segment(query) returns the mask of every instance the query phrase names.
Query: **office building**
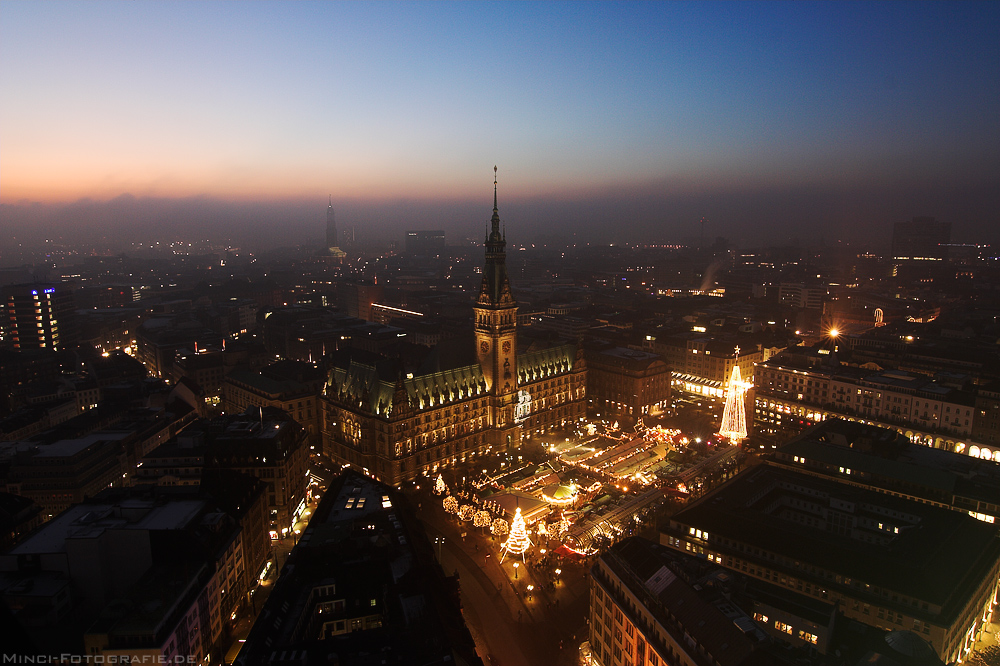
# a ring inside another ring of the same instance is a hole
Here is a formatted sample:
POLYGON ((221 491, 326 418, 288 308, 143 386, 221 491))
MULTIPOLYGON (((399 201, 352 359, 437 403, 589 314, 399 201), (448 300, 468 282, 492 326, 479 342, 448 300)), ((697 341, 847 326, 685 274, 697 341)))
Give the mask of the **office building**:
POLYGON ((49 349, 57 351, 68 348, 77 342, 75 307, 72 286, 66 283, 32 283, 6 286, 2 289, 3 301, 6 307, 6 334, 15 349, 49 349))

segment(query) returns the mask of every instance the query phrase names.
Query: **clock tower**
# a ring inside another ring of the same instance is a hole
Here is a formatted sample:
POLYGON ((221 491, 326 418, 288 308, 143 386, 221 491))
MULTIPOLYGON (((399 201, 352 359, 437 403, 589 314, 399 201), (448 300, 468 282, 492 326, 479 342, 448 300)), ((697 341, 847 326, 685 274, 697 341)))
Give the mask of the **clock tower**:
POLYGON ((501 450, 517 447, 520 442, 519 428, 513 419, 517 393, 516 318, 517 305, 513 298, 506 268, 505 235, 501 230, 497 204, 496 171, 495 166, 494 205, 490 232, 485 241, 485 263, 481 288, 474 310, 477 357, 480 363, 490 397, 493 425, 500 438, 496 443, 501 450))

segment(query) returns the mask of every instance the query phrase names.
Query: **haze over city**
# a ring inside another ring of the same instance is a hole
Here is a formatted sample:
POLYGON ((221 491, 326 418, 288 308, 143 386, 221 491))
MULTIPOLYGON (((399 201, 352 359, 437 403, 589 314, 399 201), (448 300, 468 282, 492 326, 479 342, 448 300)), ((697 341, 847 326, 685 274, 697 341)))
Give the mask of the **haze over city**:
POLYGON ((4 664, 196 664, 200 666, 1000 666, 1000 2, 28 2, 0 0, 0 661, 4 664))
POLYGON ((451 240, 482 237, 494 163, 499 165, 501 217, 522 243, 553 236, 581 242, 666 242, 692 239, 699 220, 707 217, 706 233, 748 246, 762 238, 888 243, 892 223, 923 214, 952 222, 956 241, 995 241, 1000 193, 1000 10, 995 3, 398 3, 5 3, 0 25, 0 247, 52 238, 126 243, 164 236, 230 238, 239 243, 294 244, 319 240, 329 195, 342 228, 370 238, 391 238, 410 228, 444 228, 451 240))

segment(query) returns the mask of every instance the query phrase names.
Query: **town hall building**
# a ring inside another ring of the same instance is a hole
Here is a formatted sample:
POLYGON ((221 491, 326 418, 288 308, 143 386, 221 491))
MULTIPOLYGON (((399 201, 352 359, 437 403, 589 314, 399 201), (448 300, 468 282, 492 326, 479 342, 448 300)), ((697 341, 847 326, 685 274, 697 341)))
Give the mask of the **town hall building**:
POLYGON ((420 358, 381 355, 353 348, 331 354, 327 382, 321 399, 323 415, 323 449, 335 462, 351 465, 382 482, 394 485, 486 453, 517 449, 524 437, 579 423, 586 414, 586 367, 582 349, 576 342, 528 340, 519 343, 517 333, 517 304, 512 294, 506 266, 506 241, 497 210, 496 183, 490 235, 485 239, 485 263, 480 293, 473 307, 475 340, 443 342, 420 358))

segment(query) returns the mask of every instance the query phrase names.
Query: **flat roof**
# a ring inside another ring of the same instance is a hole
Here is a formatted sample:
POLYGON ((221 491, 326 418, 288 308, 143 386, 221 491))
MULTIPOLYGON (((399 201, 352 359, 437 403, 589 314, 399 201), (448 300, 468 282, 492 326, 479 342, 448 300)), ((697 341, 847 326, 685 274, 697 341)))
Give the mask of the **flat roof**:
POLYGON ((181 530, 192 521, 204 507, 205 502, 200 500, 179 500, 156 505, 150 500, 131 499, 119 504, 77 504, 64 511, 10 551, 8 555, 19 555, 64 552, 67 540, 74 538, 95 538, 108 529, 171 530, 181 530), (142 513, 133 521, 115 514, 116 505, 132 515, 142 513))
POLYGON ((796 456, 871 473, 956 495, 1000 505, 1000 464, 993 461, 912 443, 893 430, 839 419, 829 419, 798 435, 778 450, 781 455, 796 456))
POLYGON ((132 432, 112 432, 102 431, 93 433, 81 438, 60 440, 49 444, 38 444, 36 457, 70 457, 97 443, 104 442, 115 442, 127 438, 132 432))
MULTIPOLYGON (((727 539, 850 578, 943 606, 954 600, 960 589, 978 583, 994 564, 1000 552, 998 526, 985 523, 958 512, 768 465, 760 465, 746 471, 718 490, 676 514, 671 522, 708 531, 716 539, 727 539), (797 494, 795 488, 805 489, 811 502, 830 504, 831 500, 855 504, 856 512, 877 509, 888 512, 887 520, 893 522, 892 513, 916 517, 916 525, 904 526, 884 545, 838 536, 831 532, 781 518, 767 511, 768 504, 779 496, 797 494)), ((769 565, 780 568, 781 563, 769 561, 769 565)))
POLYGON ((943 468, 927 466, 903 460, 891 460, 851 448, 834 445, 810 439, 792 440, 780 449, 784 454, 802 457, 831 465, 836 465, 870 474, 874 474, 949 493, 954 493, 956 481, 955 474, 943 468))

